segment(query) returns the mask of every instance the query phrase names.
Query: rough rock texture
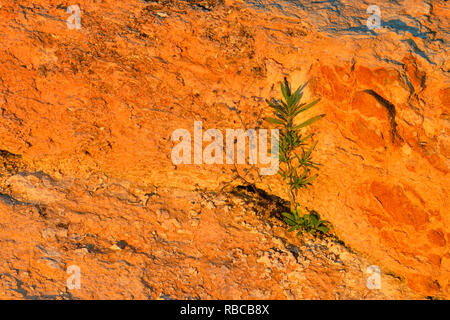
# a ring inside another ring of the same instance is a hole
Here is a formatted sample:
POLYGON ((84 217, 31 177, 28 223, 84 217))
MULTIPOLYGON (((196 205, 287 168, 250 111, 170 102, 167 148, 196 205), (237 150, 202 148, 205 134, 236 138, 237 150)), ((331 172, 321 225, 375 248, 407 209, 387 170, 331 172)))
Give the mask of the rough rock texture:
POLYGON ((446 1, 376 1, 381 10, 382 28, 370 31, 366 26, 368 4, 357 1, 112 1, 86 1, 81 4, 81 30, 69 30, 66 24, 68 1, 3 0, 0 6, 0 175, 0 298, 50 299, 81 298, 256 298, 293 299, 310 298, 448 298, 450 267, 449 162, 450 152, 449 122, 450 88, 448 73, 449 7, 446 1), (276 217, 286 193, 278 176, 259 176, 257 168, 246 165, 174 165, 171 160, 171 132, 180 127, 193 132, 193 121, 202 121, 204 129, 267 128, 262 119, 271 114, 263 99, 279 95, 279 82, 285 75, 297 85, 308 81, 306 100, 320 96, 323 101, 309 114, 326 113, 326 117, 310 128, 319 142, 315 157, 322 165, 319 178, 300 200, 335 225, 335 237, 321 239, 291 235, 276 217), (366 267, 377 264, 382 270, 382 289, 370 291, 366 286, 366 267), (66 289, 66 268, 73 264, 81 268, 82 287, 79 291, 66 289), (265 192, 251 192, 241 187, 249 182, 265 192))

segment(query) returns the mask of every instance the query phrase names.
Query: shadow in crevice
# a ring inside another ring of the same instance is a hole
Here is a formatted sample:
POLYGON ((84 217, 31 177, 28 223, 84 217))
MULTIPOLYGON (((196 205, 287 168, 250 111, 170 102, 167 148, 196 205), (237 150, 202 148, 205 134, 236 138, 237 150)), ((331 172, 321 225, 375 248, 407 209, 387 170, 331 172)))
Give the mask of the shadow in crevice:
POLYGON ((392 140, 392 143, 395 143, 396 139, 397 138, 400 142, 404 141, 402 137, 400 135, 397 130, 396 115, 396 110, 394 105, 389 101, 383 97, 373 90, 372 89, 368 89, 363 91, 367 93, 374 97, 388 112, 388 114, 391 130, 390 132, 392 140))
POLYGON ((411 47, 415 54, 416 54, 427 60, 427 62, 433 65, 435 65, 437 64, 431 61, 431 60, 426 53, 419 48, 413 39, 407 39, 401 41, 404 42, 408 44, 411 47))
POLYGON ((383 21, 381 25, 386 28, 391 29, 389 30, 393 31, 398 34, 400 32, 407 32, 411 33, 414 37, 416 37, 424 39, 428 39, 429 37, 429 33, 423 32, 422 32, 416 27, 410 26, 403 21, 399 19, 392 19, 394 20, 383 21))
POLYGON ((39 295, 30 295, 28 290, 24 288, 24 283, 18 278, 8 273, 2 273, 4 274, 0 274, 0 279, 7 277, 16 282, 16 288, 12 288, 9 290, 19 293, 22 297, 23 300, 74 300, 77 299, 73 297, 71 293, 67 290, 66 291, 56 295, 47 294, 39 295))
POLYGON ((0 149, 0 176, 7 174, 14 174, 18 172, 23 169, 24 165, 23 163, 22 156, 19 154, 15 154, 10 152, 6 150, 0 149))
POLYGON ((290 212, 289 206, 289 202, 277 196, 269 194, 264 190, 258 188, 251 184, 246 185, 239 185, 234 188, 230 193, 234 195, 240 197, 245 197, 249 200, 255 201, 258 207, 264 208, 263 215, 267 215, 276 219, 284 223, 282 212, 290 212))

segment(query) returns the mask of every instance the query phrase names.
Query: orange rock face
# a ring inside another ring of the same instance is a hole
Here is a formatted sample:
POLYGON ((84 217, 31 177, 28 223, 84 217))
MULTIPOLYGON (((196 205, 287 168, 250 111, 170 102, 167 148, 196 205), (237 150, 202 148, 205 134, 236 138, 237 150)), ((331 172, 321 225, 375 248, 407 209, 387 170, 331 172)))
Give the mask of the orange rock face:
POLYGON ((0 151, 0 298, 37 299, 144 299, 148 298, 259 299, 295 299, 448 298, 450 267, 449 160, 450 156, 448 31, 450 27, 446 1, 377 1, 381 12, 381 27, 371 31, 366 27, 367 9, 359 0, 313 3, 305 1, 88 1, 80 5, 81 28, 68 28, 68 1, 5 0, 0 6, 0 151), (323 99, 305 115, 327 114, 308 129, 319 142, 314 157, 321 165, 320 174, 310 189, 301 193, 300 201, 334 225, 334 238, 295 237, 275 215, 287 193, 279 176, 260 176, 261 165, 175 164, 171 160, 172 134, 176 129, 187 129, 193 137, 194 121, 202 121, 204 132, 209 129, 271 129, 263 119, 272 114, 263 99, 280 96, 279 83, 285 75, 295 86, 309 81, 304 100, 323 99), (366 283, 370 264, 381 268, 381 287, 373 290, 366 283), (74 265, 80 268, 81 288, 67 288, 67 268, 74 265), (261 190, 255 193, 242 187, 248 182, 261 190))

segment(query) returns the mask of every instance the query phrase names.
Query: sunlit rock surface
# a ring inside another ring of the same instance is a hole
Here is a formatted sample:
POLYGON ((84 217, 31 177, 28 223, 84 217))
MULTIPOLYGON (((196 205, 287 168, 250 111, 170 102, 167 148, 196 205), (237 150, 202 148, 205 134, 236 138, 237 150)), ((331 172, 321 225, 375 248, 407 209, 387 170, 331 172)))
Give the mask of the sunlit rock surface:
POLYGON ((2 1, 0 6, 0 253, 0 298, 37 299, 195 299, 365 299, 448 298, 450 269, 449 160, 450 151, 449 124, 450 87, 448 73, 449 7, 447 1, 377 1, 381 15, 380 28, 371 30, 366 26, 368 5, 358 1, 87 1, 81 5, 81 30, 67 28, 69 1, 2 1), (287 233, 285 225, 275 216, 286 191, 279 176, 260 176, 258 166, 242 165, 172 164, 172 132, 181 127, 193 133, 194 121, 202 121, 203 129, 270 128, 263 119, 271 114, 264 101, 268 97, 280 97, 279 83, 285 75, 296 86, 309 81, 304 100, 323 98, 306 116, 323 113, 327 116, 309 128, 319 142, 314 158, 321 163, 320 175, 311 188, 301 194, 301 201, 334 225, 335 238, 317 239, 287 233), (374 264, 381 269, 381 289, 370 290, 367 285, 367 267, 374 264), (69 290, 66 285, 68 266, 80 266, 81 289, 69 290), (250 182, 265 193, 242 188, 250 182))

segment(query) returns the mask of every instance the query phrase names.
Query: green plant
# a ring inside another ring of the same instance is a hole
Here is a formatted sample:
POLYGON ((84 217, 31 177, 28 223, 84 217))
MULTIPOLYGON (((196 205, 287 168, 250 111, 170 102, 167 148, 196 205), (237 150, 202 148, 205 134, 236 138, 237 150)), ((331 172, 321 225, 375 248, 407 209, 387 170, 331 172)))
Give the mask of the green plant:
POLYGON ((298 230, 298 234, 304 231, 315 233, 317 232, 328 233, 330 226, 328 222, 320 219, 320 215, 315 211, 310 211, 302 215, 297 200, 298 191, 303 188, 307 188, 318 175, 312 173, 312 169, 318 170, 318 164, 312 161, 311 154, 318 142, 310 143, 314 135, 303 136, 301 132, 303 128, 308 126, 325 116, 323 113, 299 124, 294 124, 294 121, 298 115, 316 105, 321 100, 318 99, 310 103, 300 103, 303 96, 303 90, 307 84, 303 85, 293 92, 286 78, 281 85, 281 91, 284 99, 280 100, 273 99, 265 101, 274 111, 275 118, 266 118, 267 121, 278 126, 280 130, 279 141, 279 152, 280 168, 278 172, 286 182, 287 186, 287 190, 290 200, 290 212, 283 212, 284 221, 291 227, 288 231, 298 230), (297 150, 301 150, 301 154, 297 153, 297 150))
POLYGON ((284 220, 290 227, 289 231, 297 230, 299 235, 304 231, 312 233, 316 233, 318 231, 326 234, 329 230, 329 223, 326 221, 321 219, 319 214, 315 211, 311 210, 309 214, 301 215, 298 207, 290 212, 292 213, 283 212, 284 220))

